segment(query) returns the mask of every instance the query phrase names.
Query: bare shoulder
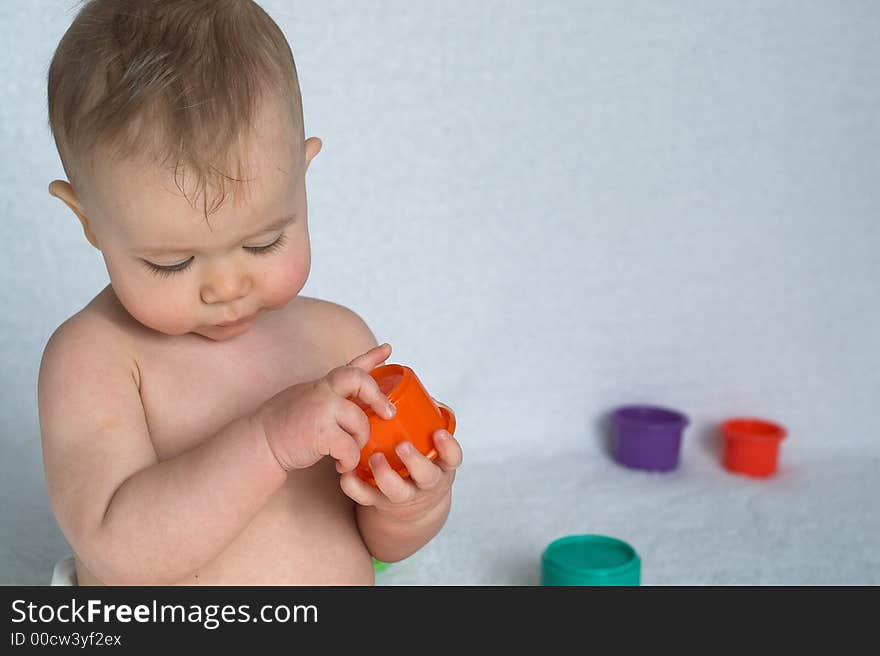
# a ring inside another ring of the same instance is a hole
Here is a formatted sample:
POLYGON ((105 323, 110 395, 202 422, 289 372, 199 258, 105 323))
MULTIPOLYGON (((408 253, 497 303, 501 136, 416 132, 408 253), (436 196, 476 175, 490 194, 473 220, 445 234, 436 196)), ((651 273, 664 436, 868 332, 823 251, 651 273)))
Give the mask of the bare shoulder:
POLYGON ((88 375, 90 370, 95 371, 107 366, 109 360, 115 360, 118 366, 130 369, 137 384, 137 367, 133 352, 133 321, 123 313, 119 312, 105 291, 96 296, 88 305, 61 324, 50 337, 43 352, 39 376, 41 388, 53 379, 60 377, 69 380, 88 375))
POLYGON ((112 299, 103 291, 84 308, 61 324, 52 334, 43 350, 38 379, 38 407, 44 451, 50 447, 69 440, 77 423, 83 423, 83 428, 119 424, 121 415, 143 414, 139 403, 140 376, 134 352, 134 329, 126 323, 126 317, 115 310, 112 299))
POLYGON ((339 355, 343 362, 348 362, 377 345, 375 336, 365 320, 354 310, 335 302, 311 297, 300 296, 296 299, 298 306, 295 310, 307 327, 308 332, 315 337, 316 341, 328 342, 339 355))

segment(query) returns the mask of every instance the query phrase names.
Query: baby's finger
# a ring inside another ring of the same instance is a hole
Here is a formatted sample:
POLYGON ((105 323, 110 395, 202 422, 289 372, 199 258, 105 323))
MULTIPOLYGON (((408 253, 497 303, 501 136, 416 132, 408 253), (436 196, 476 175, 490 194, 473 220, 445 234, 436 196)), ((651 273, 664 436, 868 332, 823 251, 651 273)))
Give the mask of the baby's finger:
POLYGON ((380 451, 370 456, 369 463, 378 489, 393 503, 406 503, 416 496, 417 490, 414 484, 403 479, 397 472, 392 469, 385 456, 380 451))
POLYGON ((354 358, 348 365, 360 368, 368 372, 389 358, 392 350, 391 344, 385 343, 384 344, 374 347, 365 353, 354 358))
POLYGON ((328 374, 326 379, 332 391, 339 396, 358 400, 374 410, 378 416, 387 419, 394 416, 396 409, 389 399, 382 392, 376 380, 363 370, 353 366, 348 366, 335 369, 328 374))
POLYGON ((356 442, 358 449, 362 449, 369 439, 370 433, 370 427, 369 420, 361 408, 356 404, 351 401, 345 399, 341 399, 336 403, 335 410, 335 418, 338 426, 350 435, 356 442))
POLYGON ((343 473, 340 479, 340 485, 344 493, 350 498, 360 505, 365 506, 374 506, 382 499, 382 495, 379 490, 365 481, 354 471, 343 473))
POLYGON ((339 473, 342 473, 353 470, 358 465, 360 458, 360 449, 352 436, 347 432, 340 428, 336 428, 325 438, 326 442, 325 448, 327 455, 337 460, 336 468, 339 473))
POLYGON ((461 465, 463 458, 463 453, 460 445, 457 441, 448 431, 442 429, 434 432, 434 444, 437 449, 439 455, 434 464, 444 471, 454 470, 461 465))
POLYGON ((421 490, 428 490, 437 486, 443 478, 443 471, 424 455, 417 450, 409 441, 399 443, 394 449, 409 472, 413 483, 421 490))

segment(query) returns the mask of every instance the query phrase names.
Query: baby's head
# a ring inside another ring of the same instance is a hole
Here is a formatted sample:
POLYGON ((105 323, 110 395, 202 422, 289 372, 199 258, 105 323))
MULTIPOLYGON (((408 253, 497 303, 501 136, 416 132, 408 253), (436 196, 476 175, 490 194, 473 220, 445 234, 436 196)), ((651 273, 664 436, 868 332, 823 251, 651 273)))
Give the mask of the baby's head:
POLYGON ((64 201, 80 219, 87 239, 102 252, 116 296, 134 318, 153 329, 173 336, 193 332, 212 339, 225 339, 244 332, 252 322, 220 326, 283 306, 300 292, 311 269, 304 173, 322 145, 317 139, 304 140, 301 99, 293 56, 282 32, 270 17, 251 0, 91 0, 86 2, 58 46, 48 74, 49 123, 69 182, 53 181, 49 192, 64 201))

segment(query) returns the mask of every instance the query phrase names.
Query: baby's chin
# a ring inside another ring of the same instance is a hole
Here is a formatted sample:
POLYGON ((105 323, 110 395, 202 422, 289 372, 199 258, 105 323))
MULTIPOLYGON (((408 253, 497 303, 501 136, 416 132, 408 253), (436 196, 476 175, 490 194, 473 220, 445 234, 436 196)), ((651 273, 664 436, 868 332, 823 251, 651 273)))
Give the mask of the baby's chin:
POLYGON ((148 323, 144 321, 140 321, 141 324, 163 335, 170 337, 182 337, 188 335, 196 335, 210 340, 219 342, 228 340, 241 335, 251 330, 256 319, 253 319, 247 323, 229 326, 218 326, 214 325, 200 326, 193 328, 190 325, 185 327, 181 326, 161 325, 156 323, 148 323))
POLYGON ((247 323, 233 326, 214 326, 204 327, 191 331, 192 333, 206 338, 213 341, 225 341, 241 335, 250 330, 255 320, 252 320, 247 323))
POLYGON ((223 326, 213 325, 203 326, 189 332, 213 341, 225 341, 239 336, 253 329, 255 324, 267 313, 277 308, 265 306, 244 323, 223 326))

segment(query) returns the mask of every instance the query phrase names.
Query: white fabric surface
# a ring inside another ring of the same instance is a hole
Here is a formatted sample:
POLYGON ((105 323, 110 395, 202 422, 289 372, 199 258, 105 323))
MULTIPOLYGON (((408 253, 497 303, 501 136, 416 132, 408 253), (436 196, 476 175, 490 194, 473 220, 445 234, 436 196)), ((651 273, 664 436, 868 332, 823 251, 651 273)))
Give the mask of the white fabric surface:
POLYGON ((552 540, 569 534, 592 533, 620 538, 634 547, 642 561, 642 585, 773 585, 880 584, 880 518, 875 501, 880 496, 879 457, 877 452, 840 452, 817 457, 783 441, 779 472, 768 480, 730 474, 719 464, 718 453, 686 444, 679 469, 669 473, 652 473, 620 467, 607 456, 586 450, 553 457, 462 466, 456 480, 452 512, 442 532, 422 550, 377 575, 378 585, 538 585, 541 552, 552 540))
POLYGON ((61 559, 55 564, 50 582, 50 586, 74 586, 78 585, 75 566, 75 560, 73 556, 68 556, 61 559))

